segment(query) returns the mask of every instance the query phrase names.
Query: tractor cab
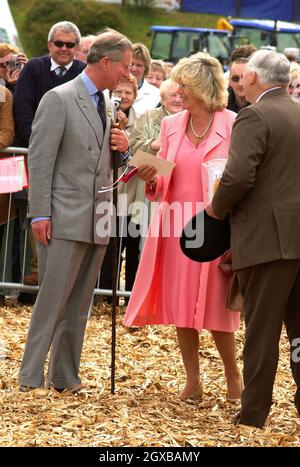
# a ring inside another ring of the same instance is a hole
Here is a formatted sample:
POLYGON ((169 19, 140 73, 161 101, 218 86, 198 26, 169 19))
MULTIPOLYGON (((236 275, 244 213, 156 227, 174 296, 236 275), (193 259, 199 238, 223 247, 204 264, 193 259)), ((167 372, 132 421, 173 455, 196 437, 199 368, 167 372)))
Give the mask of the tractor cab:
POLYGON ((180 59, 191 55, 200 51, 207 52, 214 57, 218 58, 220 62, 225 66, 228 61, 230 52, 228 39, 229 31, 223 30, 204 28, 174 27, 176 26, 152 26, 150 30, 154 33, 150 51, 153 59, 160 59, 169 62, 175 63, 180 59))
POLYGON ((255 20, 233 19, 229 21, 233 28, 231 37, 233 38, 235 47, 238 47, 250 43, 254 45, 259 49, 263 47, 276 47, 277 52, 282 52, 287 48, 300 48, 300 25, 288 22, 268 20, 255 20))

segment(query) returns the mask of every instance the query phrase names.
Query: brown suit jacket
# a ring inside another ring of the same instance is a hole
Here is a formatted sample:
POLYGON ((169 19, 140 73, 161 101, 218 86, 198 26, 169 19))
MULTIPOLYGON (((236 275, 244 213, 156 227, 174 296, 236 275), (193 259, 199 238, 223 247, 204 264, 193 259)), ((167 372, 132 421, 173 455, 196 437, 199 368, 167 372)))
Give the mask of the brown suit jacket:
POLYGON ((218 188, 212 201, 213 210, 222 219, 230 211, 231 233, 231 243, 233 266, 235 270, 280 259, 293 259, 300 258, 300 105, 292 100, 284 89, 276 89, 267 93, 256 103, 242 110, 237 117, 233 128, 229 159, 218 188))
MULTIPOLYGON (((12 108, 12 96, 9 90, 2 86, 0 86, 0 150, 8 146, 13 142, 14 134, 14 124, 12 108)), ((9 195, 7 194, 0 194, 0 225, 7 222, 8 213, 9 195)), ((8 157, 8 154, 0 153, 0 157, 8 157)), ((11 212, 11 218, 15 215, 14 207, 11 212)))

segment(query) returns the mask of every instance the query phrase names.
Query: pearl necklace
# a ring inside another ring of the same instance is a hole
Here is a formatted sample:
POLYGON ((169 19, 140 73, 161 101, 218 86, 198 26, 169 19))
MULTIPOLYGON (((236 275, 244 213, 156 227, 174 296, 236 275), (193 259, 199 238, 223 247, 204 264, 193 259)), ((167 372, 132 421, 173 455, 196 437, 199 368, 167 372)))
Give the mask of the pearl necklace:
POLYGON ((193 133, 195 137, 199 138, 199 139, 204 137, 210 128, 212 124, 214 117, 214 113, 213 113, 206 128, 202 134, 198 134, 195 130, 193 124, 192 115, 190 118, 190 125, 192 132, 193 133))

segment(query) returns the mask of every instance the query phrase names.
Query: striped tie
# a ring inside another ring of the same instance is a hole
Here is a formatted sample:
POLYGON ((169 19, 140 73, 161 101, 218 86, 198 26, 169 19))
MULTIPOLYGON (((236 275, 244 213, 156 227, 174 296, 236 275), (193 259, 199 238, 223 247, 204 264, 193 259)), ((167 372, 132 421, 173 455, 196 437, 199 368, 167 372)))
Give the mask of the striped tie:
POLYGON ((63 77, 65 73, 66 69, 65 67, 57 67, 57 76, 59 79, 63 77))

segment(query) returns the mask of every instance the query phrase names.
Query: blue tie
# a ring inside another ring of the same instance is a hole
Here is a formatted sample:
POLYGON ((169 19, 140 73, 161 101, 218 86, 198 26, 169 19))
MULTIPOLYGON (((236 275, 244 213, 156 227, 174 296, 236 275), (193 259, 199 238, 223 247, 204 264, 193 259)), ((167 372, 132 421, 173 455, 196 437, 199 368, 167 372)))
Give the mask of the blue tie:
POLYGON ((103 128, 103 132, 105 132, 106 126, 106 115, 105 102, 104 97, 102 91, 98 91, 97 94, 99 98, 97 108, 97 110, 101 119, 103 128))

